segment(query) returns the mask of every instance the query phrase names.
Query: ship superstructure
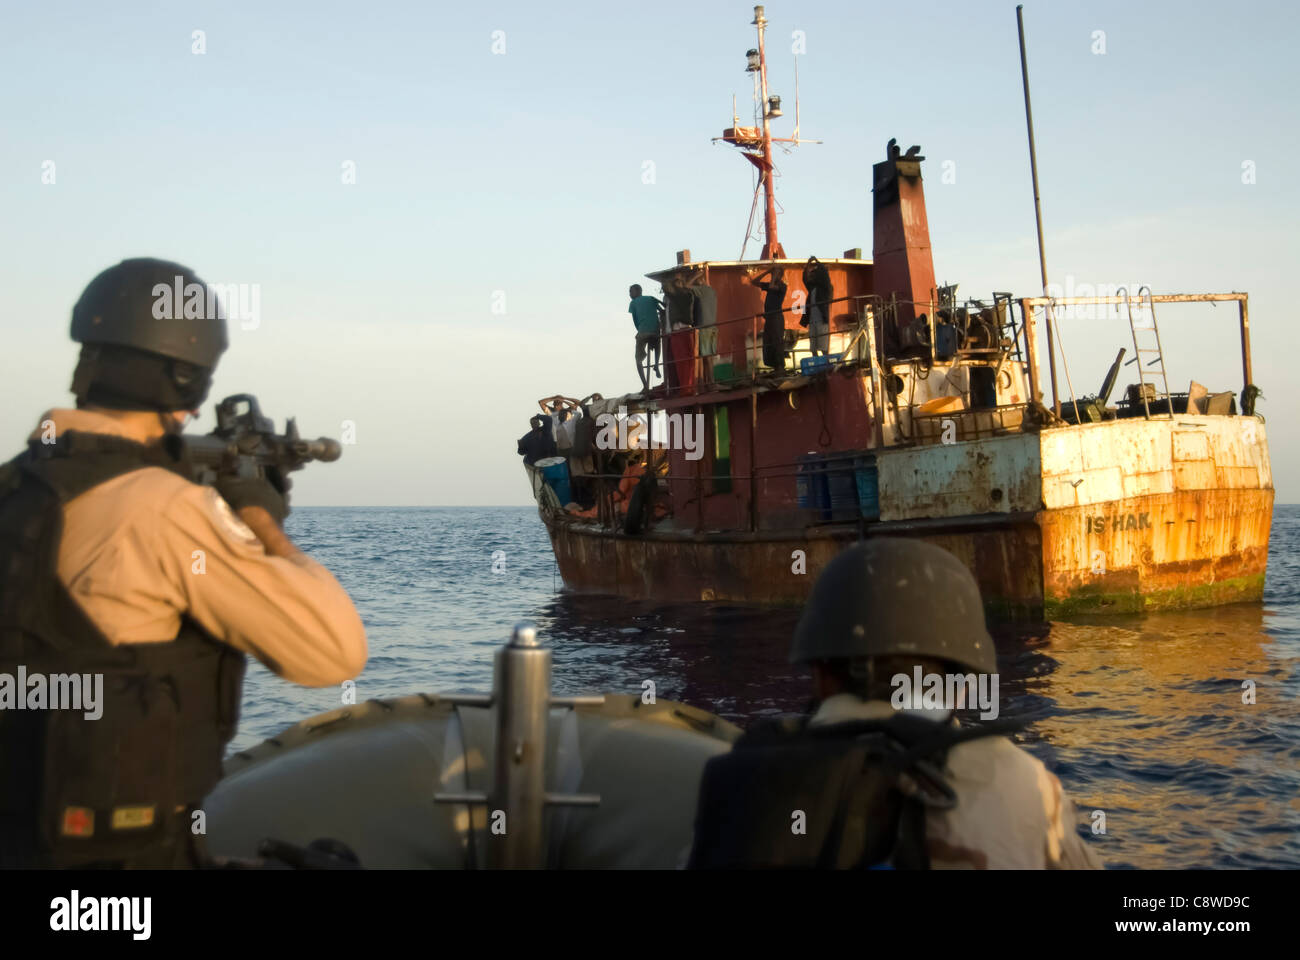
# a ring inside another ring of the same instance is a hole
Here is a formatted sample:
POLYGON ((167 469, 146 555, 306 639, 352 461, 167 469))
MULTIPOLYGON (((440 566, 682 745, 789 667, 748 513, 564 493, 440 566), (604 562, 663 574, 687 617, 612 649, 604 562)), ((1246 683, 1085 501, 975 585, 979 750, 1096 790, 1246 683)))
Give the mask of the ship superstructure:
POLYGON ((762 122, 743 128, 736 119, 720 138, 739 147, 757 170, 764 211, 764 244, 758 260, 696 260, 681 250, 673 266, 646 274, 661 285, 667 310, 664 382, 650 391, 613 398, 555 396, 540 401, 557 456, 527 468, 564 582, 572 589, 656 598, 801 603, 822 564, 847 544, 871 536, 916 536, 935 542, 961 557, 976 574, 991 612, 1000 619, 1038 619, 1073 611, 1131 611, 1257 599, 1262 595, 1274 492, 1263 419, 1255 416, 1246 294, 1155 294, 1145 288, 1095 297, 1054 299, 995 291, 973 300, 935 282, 919 150, 890 143, 872 168, 873 257, 854 250, 818 259, 830 280, 828 351, 816 357, 806 320, 810 293, 801 282, 809 260, 787 257, 776 236, 771 123, 781 108, 767 90, 763 8, 757 8, 757 100, 762 122), (1156 314, 1192 301, 1236 303, 1243 383, 1239 391, 1171 390, 1156 314), (1054 310, 1103 304, 1128 320, 1124 347, 1095 396, 1058 386, 1054 310), (774 267, 784 270, 789 287, 783 313, 787 371, 764 364, 764 293, 753 281, 774 267), (699 311, 700 288, 708 288, 709 310, 699 311), (1042 392, 1044 352, 1051 397, 1042 392))

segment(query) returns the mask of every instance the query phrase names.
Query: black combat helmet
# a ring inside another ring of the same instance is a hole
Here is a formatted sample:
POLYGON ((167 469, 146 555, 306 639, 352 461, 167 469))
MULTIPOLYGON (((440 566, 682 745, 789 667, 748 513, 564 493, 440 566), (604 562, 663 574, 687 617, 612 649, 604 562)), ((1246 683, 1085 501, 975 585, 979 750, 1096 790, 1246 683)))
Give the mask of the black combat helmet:
POLYGON ((191 269, 173 262, 149 258, 126 260, 103 271, 89 283, 72 310, 71 339, 83 345, 71 388, 79 402, 120 409, 186 410, 197 408, 207 396, 213 371, 228 343, 224 313, 207 286, 191 269))
POLYGON ((995 648, 986 627, 980 592, 972 574, 956 557, 942 548, 913 539, 880 538, 857 544, 837 555, 817 579, 795 632, 790 659, 793 663, 905 655, 940 659, 979 673, 996 673, 995 648))

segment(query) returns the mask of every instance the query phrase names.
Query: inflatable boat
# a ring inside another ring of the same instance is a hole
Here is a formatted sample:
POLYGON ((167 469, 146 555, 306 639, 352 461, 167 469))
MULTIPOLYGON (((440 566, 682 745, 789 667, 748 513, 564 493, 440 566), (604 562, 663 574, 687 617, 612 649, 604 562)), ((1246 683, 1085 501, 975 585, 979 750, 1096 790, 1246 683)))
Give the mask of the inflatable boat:
POLYGON ((224 778, 205 802, 208 852, 220 859, 255 861, 266 854, 267 843, 301 849, 323 839, 343 845, 364 868, 439 869, 514 868, 676 868, 684 866, 691 846, 699 781, 706 761, 730 748, 741 729, 709 712, 646 695, 551 697, 551 652, 538 642, 534 627, 522 623, 496 657, 492 694, 415 695, 345 707, 304 720, 279 735, 226 759, 224 778))

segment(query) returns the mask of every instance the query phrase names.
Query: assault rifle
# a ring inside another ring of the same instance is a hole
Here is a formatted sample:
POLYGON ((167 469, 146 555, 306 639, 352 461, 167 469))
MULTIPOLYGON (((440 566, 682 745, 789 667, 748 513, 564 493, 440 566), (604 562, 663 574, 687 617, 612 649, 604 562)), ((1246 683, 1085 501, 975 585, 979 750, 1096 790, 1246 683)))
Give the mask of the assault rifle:
POLYGON ((288 474, 315 460, 330 462, 337 460, 342 453, 338 441, 324 437, 313 440, 300 439, 294 418, 288 418, 284 435, 276 434, 273 420, 262 415, 256 398, 248 393, 228 396, 216 405, 217 426, 211 433, 203 435, 185 435, 183 439, 193 470, 193 479, 200 484, 213 485, 219 477, 268 478, 267 470, 275 471, 271 478, 281 480, 286 493, 290 485, 288 474))

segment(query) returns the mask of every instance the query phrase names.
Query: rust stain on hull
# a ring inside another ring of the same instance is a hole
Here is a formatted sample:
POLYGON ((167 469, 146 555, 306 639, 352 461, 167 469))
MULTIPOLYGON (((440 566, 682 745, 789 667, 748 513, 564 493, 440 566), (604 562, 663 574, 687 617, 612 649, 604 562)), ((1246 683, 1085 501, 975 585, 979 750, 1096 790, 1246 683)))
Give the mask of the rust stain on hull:
POLYGON ((710 538, 655 536, 629 537, 562 523, 548 524, 554 551, 565 584, 573 590, 670 601, 730 601, 778 605, 802 604, 817 573, 835 554, 856 539, 856 534, 848 531, 842 536, 784 540, 716 537, 710 538), (794 551, 803 551, 807 573, 796 573, 799 564, 794 551))
POLYGON ((1046 599, 1049 612, 1132 612, 1173 607, 1195 607, 1242 600, 1258 600, 1262 595, 1274 496, 1273 489, 1215 489, 1151 495, 1046 511, 1041 516, 1046 599))
POLYGON ((865 535, 915 536, 951 551, 973 570, 992 618, 1000 622, 1025 622, 1074 613, 1129 612, 1174 607, 1192 607, 1258 599, 1262 595, 1274 491, 1234 489, 1189 491, 1133 497, 1082 506, 1039 511, 1026 523, 1009 518, 965 517, 913 529, 848 525, 807 536, 650 534, 634 538, 560 520, 546 522, 565 586, 577 591, 668 601, 726 601, 769 605, 803 604, 818 573, 835 554, 865 535), (993 519, 979 529, 963 528, 964 522, 993 519))
MULTIPOLYGON (((723 601, 782 606, 803 604, 820 570, 841 550, 860 539, 856 526, 827 531, 821 536, 781 539, 719 536, 715 538, 657 536, 632 537, 609 534, 564 523, 548 524, 553 548, 566 587, 578 591, 668 601, 723 601)), ((1042 619, 1041 537, 1038 527, 1031 523, 972 532, 936 530, 916 536, 953 552, 973 570, 993 614, 1000 620, 1042 619)))

